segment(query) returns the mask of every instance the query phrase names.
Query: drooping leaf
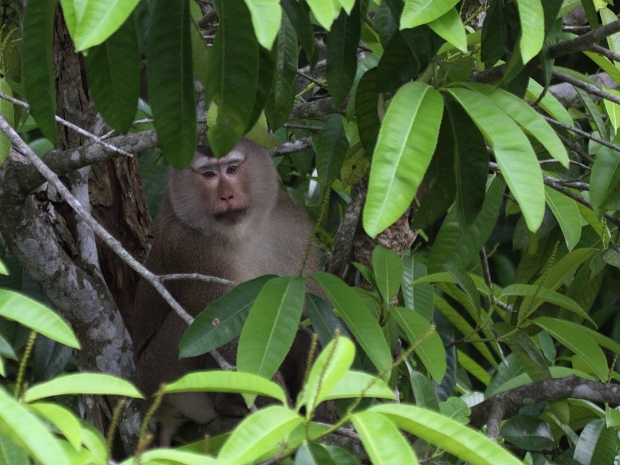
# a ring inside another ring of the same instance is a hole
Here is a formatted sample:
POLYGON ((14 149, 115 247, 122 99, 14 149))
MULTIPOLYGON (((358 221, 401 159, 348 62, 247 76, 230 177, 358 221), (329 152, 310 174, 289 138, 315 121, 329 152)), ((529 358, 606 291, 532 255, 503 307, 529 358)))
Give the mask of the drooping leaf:
POLYGON ((292 108, 295 96, 295 80, 297 69, 298 55, 297 36, 291 22, 286 15, 282 19, 280 30, 277 37, 276 50, 276 63, 274 85, 265 110, 270 126, 276 128, 282 126, 287 120, 292 108))
POLYGON ((538 102, 538 106, 552 117, 566 125, 572 127, 574 123, 572 118, 568 112, 555 96, 549 92, 545 92, 541 100, 540 98, 544 91, 543 87, 534 80, 530 78, 526 94, 528 99, 534 102, 538 102))
POLYGON ((100 45, 93 47, 85 57, 85 63, 90 92, 97 108, 108 124, 121 133, 126 132, 131 126, 136 112, 140 88, 140 69, 138 39, 134 18, 130 16, 116 32, 100 45))
POLYGON ((219 452, 218 463, 225 463, 229 465, 240 465, 251 463, 285 439, 289 433, 302 423, 303 418, 291 410, 281 406, 269 406, 245 418, 234 430, 219 452))
POLYGON ((377 72, 376 67, 367 71, 361 78, 357 87, 355 99, 355 111, 357 119, 360 140, 364 148, 367 153, 372 153, 374 149, 379 132, 381 122, 379 118, 379 96, 377 72))
POLYGON ((581 223, 581 216, 576 201, 559 192, 548 186, 545 186, 546 203, 550 208, 559 224, 565 239, 568 250, 571 251, 578 243, 581 237, 582 226, 581 223))
POLYGON ((426 318, 412 310, 400 307, 394 307, 391 311, 399 326, 405 333, 409 342, 412 346, 416 346, 415 353, 420 359, 429 373, 436 382, 440 382, 446 371, 446 356, 443 344, 439 336, 426 318))
POLYGON ((438 18, 428 23, 428 25, 432 30, 449 43, 458 49, 463 52, 467 52, 467 40, 465 28, 459 14, 455 8, 451 8, 444 14, 438 18))
POLYGON ((409 444, 398 430, 391 420, 380 414, 367 410, 355 414, 351 416, 351 420, 361 439, 365 449, 373 464, 392 465, 398 465, 407 464, 416 465, 419 463, 414 452, 409 444))
POLYGON ((43 465, 69 465, 69 461, 53 434, 45 427, 43 422, 7 393, 4 388, 0 386, 0 430, 37 462, 43 465))
POLYGON ((344 159, 349 149, 349 145, 342 121, 342 116, 338 114, 332 114, 327 117, 324 124, 319 133, 315 143, 316 161, 319 182, 326 191, 331 188, 332 184, 339 176, 344 159))
POLYGON ((434 291, 432 286, 421 284, 414 286, 413 282, 418 279, 427 275, 427 266, 418 256, 406 255, 402 258, 403 264, 403 277, 401 283, 401 290, 406 308, 414 310, 428 321, 430 321, 433 311, 433 297, 434 291))
POLYGON ((395 296, 399 289, 403 273, 403 264, 397 253, 378 244, 373 251, 372 258, 373 269, 378 290, 382 297, 385 305, 388 305, 395 296))
POLYGON ((256 395, 266 396, 277 399, 284 403, 286 402, 286 395, 281 386, 274 382, 263 377, 254 374, 237 371, 225 371, 215 370, 213 371, 204 371, 188 373, 175 382, 166 385, 165 393, 200 392, 217 392, 251 394, 256 395))
POLYGON ((493 101, 481 94, 464 89, 453 88, 448 91, 461 104, 488 141, 494 151, 495 158, 506 181, 512 193, 520 206, 528 227, 532 231, 536 231, 542 222, 545 206, 542 172, 536 156, 528 139, 504 110, 493 103, 493 101))
POLYGON ((61 317, 48 308, 37 302, 29 298, 15 292, 3 289, 0 289, 0 316, 14 321, 56 341, 74 348, 80 348, 79 342, 71 329, 64 321, 61 317))
POLYGON ((73 412, 66 408, 58 404, 49 402, 37 402, 29 405, 29 407, 41 416, 56 426, 75 449, 79 449, 81 445, 82 432, 79 421, 73 412))
POLYGON ((317 56, 315 45, 313 27, 310 18, 310 10, 306 2, 299 2, 296 0, 282 0, 281 4, 288 18, 293 26, 300 43, 305 52, 306 56, 312 67, 316 64, 317 56))
POLYGON ((521 465, 521 461, 512 455, 498 444, 482 434, 467 427, 438 413, 410 405, 384 404, 372 407, 369 411, 380 413, 388 418, 400 428, 413 434, 441 448, 465 461, 481 465, 521 465))
POLYGON ((306 0, 309 6, 318 23, 328 31, 330 30, 334 21, 338 16, 341 6, 337 1, 329 0, 328 1, 322 0, 306 0))
POLYGON ((614 211, 620 209, 620 161, 616 152, 607 147, 601 147, 594 162, 590 179, 590 196, 593 208, 600 218, 607 211, 614 211))
POLYGON ((521 27, 521 34, 519 40, 519 45, 523 62, 526 63, 538 54, 542 47, 545 35, 545 20, 543 8, 540 0, 518 0, 517 4, 521 27))
POLYGON ((376 69, 376 82, 377 90, 381 92, 393 92, 404 84, 410 81, 416 76, 420 69, 420 64, 406 40, 403 32, 395 32, 386 46, 376 69))
POLYGON ((252 24, 259 44, 270 51, 272 47, 279 30, 282 16, 282 11, 279 0, 244 0, 251 14, 252 24))
POLYGON ((584 359, 600 380, 605 381, 608 379, 608 367, 606 358, 602 350, 591 337, 581 330, 581 325, 572 322, 546 317, 541 317, 532 321, 538 326, 544 330, 560 343, 584 359))
POLYGON ((44 398, 68 394, 90 394, 113 395, 138 398, 142 398, 141 394, 132 384, 125 380, 112 375, 100 373, 77 373, 57 377, 49 381, 36 384, 29 388, 24 395, 24 402, 30 402, 44 398))
POLYGON ((251 310, 241 333, 237 356, 237 366, 238 370, 256 374, 269 378, 277 371, 293 343, 303 309, 305 290, 305 284, 303 278, 283 277, 277 277, 266 283, 257 297, 251 310))
POLYGON ((413 27, 428 23, 439 18, 445 14, 457 4, 459 0, 405 0, 405 4, 402 13, 400 21, 400 29, 413 28, 413 27))
POLYGON ((239 336, 252 306, 259 293, 267 282, 275 277, 272 275, 266 275, 240 284, 219 299, 213 302, 195 318, 193 322, 184 333, 179 345, 179 357, 182 358, 200 355, 226 344, 239 336))
POLYGON ((440 94, 433 88, 420 82, 412 82, 402 86, 394 97, 386 114, 380 131, 370 173, 368 195, 363 214, 364 229, 370 236, 374 237, 397 220, 411 203, 429 164, 436 145, 443 109, 443 101, 440 94))
POLYGON ((76 51, 83 51, 87 49, 101 44, 114 34, 129 17, 140 0, 129 0, 125 1, 115 0, 97 0, 89 2, 85 7, 82 14, 78 14, 76 18, 77 22, 75 29, 72 35, 76 51))
POLYGON ((56 115, 56 86, 53 65, 53 44, 54 24, 57 5, 57 0, 34 0, 28 2, 24 19, 23 48, 23 83, 25 96, 30 106, 30 112, 44 136, 55 146, 57 144, 56 115))
POLYGON ((342 10, 327 36, 327 63, 326 74, 329 90, 335 106, 340 106, 347 96, 353 84, 358 64, 356 51, 360 41, 361 32, 360 7, 359 2, 355 2, 356 4, 350 15, 342 10))
POLYGON ((315 273, 310 277, 318 282, 328 298, 334 306, 357 341, 379 371, 386 371, 386 378, 389 374, 389 369, 392 363, 389 347, 378 324, 369 312, 363 310, 365 306, 356 293, 340 279, 330 274, 324 273, 315 273))
POLYGON ((154 8, 148 41, 148 60, 147 65, 149 96, 158 138, 158 144, 165 158, 176 168, 184 168, 190 163, 194 155, 196 146, 196 112, 194 96, 193 68, 190 29, 189 0, 157 0, 154 8))
POLYGON ((234 147, 247 129, 254 112, 254 102, 258 87, 259 67, 259 44, 254 33, 251 14, 243 0, 220 0, 213 3, 218 14, 219 24, 213 44, 207 86, 205 90, 205 101, 214 100, 218 107, 216 124, 208 129, 209 144, 217 156, 223 156, 234 147))

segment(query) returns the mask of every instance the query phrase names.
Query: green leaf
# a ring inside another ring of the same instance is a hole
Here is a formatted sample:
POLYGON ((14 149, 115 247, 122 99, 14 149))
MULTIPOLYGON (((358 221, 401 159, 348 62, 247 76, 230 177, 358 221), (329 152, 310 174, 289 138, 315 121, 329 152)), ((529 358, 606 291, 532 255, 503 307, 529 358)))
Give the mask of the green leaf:
POLYGON ((43 422, 8 394, 3 387, 0 387, 0 431, 41 465, 62 465, 70 463, 53 434, 44 426, 43 422))
POLYGON ((316 64, 317 56, 314 39, 313 25, 310 19, 310 10, 306 2, 301 3, 296 0, 282 0, 281 4, 287 16, 294 28, 300 44, 304 50, 309 62, 313 66, 316 64))
POLYGON ((33 0, 28 2, 24 19, 23 48, 23 78, 24 94, 30 106, 30 113, 35 120, 43 135, 55 145, 57 144, 56 115, 56 85, 53 64, 53 45, 54 25, 57 6, 57 0, 33 0))
POLYGON ((373 152, 379 132, 381 123, 378 112, 379 104, 379 97, 377 68, 373 68, 364 73, 358 84, 355 97, 355 110, 358 126, 358 130, 361 142, 365 150, 369 154, 373 152))
POLYGON ((8 269, 6 267, 4 263, 0 259, 0 274, 5 275, 9 275, 8 269))
POLYGON ((327 396, 337 384, 344 376, 352 364, 355 356, 355 346, 349 339, 342 337, 337 337, 328 344, 322 351, 320 355, 313 364, 297 404, 297 410, 304 405, 307 407, 307 415, 310 416, 318 404, 327 398, 327 396))
POLYGON ((338 2, 333 0, 306 0, 309 6, 318 23, 324 28, 329 31, 333 22, 337 18, 340 11, 340 6, 338 2))
POLYGON ((559 224, 565 239, 568 250, 572 251, 579 241, 581 237, 582 226, 581 223, 581 216, 576 201, 559 192, 548 186, 545 186, 546 202, 550 208, 559 224))
POLYGON ((477 465, 522 465, 521 461, 516 458, 498 444, 482 434, 456 422, 438 413, 410 405, 384 404, 372 407, 370 411, 383 414, 399 427, 430 443, 435 445, 467 462, 475 463, 477 465))
POLYGON ((596 326, 596 324, 588 314, 583 309, 579 304, 569 297, 546 288, 534 285, 520 284, 514 284, 509 286, 508 286, 501 291, 500 299, 504 296, 528 296, 563 307, 578 315, 578 316, 589 321, 596 326))
POLYGON ((259 44, 271 51, 271 49, 279 30, 282 16, 282 11, 279 0, 244 0, 251 14, 252 24, 259 44))
POLYGON ((294 465, 336 465, 336 462, 331 457, 329 453, 322 444, 314 443, 309 443, 304 441, 304 442, 295 455, 295 460, 294 465))
POLYGON ((8 465, 30 465, 31 463, 27 455, 24 450, 20 448, 13 442, 9 440, 7 436, 0 434, 0 463, 8 465))
POLYGON ((585 465, 594 465, 614 462, 618 445, 617 433, 615 428, 609 428, 605 427, 605 422, 597 419, 589 422, 583 429, 575 446, 574 456, 574 460, 578 463, 585 465))
POLYGON ((546 317, 541 317, 533 320, 533 323, 540 327, 548 333, 555 339, 570 350, 584 359, 592 370, 602 381, 607 381, 609 377, 607 361, 603 352, 596 342, 587 334, 581 330, 581 325, 572 322, 546 317))
POLYGON ((127 19, 140 0, 90 0, 87 5, 82 17, 78 17, 75 32, 72 36, 75 44, 76 52, 83 51, 91 47, 101 44, 113 34, 127 19))
POLYGON ((521 365, 532 381, 538 381, 551 378, 551 374, 547 362, 540 349, 529 335, 509 324, 503 323, 498 323, 493 326, 494 331, 498 332, 502 336, 501 340, 507 343, 521 365))
POLYGON ((434 20, 428 23, 428 26, 438 35, 443 38, 449 43, 461 51, 467 54, 467 40, 465 28, 459 14, 455 8, 451 8, 446 13, 434 20))
POLYGON ((242 421, 234 430, 229 438, 222 447, 218 456, 218 463, 229 465, 242 465, 253 462, 282 441, 286 439, 287 435, 303 422, 303 418, 291 410, 281 406, 270 406, 252 414, 242 421))
POLYGON ((484 135, 493 149, 495 157, 502 173, 513 195, 520 206, 528 228, 532 231, 536 231, 541 224, 544 215, 545 203, 542 172, 535 154, 529 141, 522 131, 507 114, 490 99, 481 94, 464 89, 453 88, 448 90, 453 97, 460 103, 484 135))
POLYGON ((210 127, 208 133, 209 144, 217 156, 223 156, 233 148, 244 133, 252 117, 255 98, 258 87, 259 61, 259 45, 253 30, 251 14, 243 0, 220 0, 213 3, 219 17, 219 24, 213 44, 210 60, 210 70, 205 95, 206 101, 214 100, 218 107, 217 120, 215 126, 210 127))
POLYGON ((395 400, 396 396, 393 390, 381 379, 363 372, 353 371, 347 371, 344 375, 328 393, 323 400, 365 397, 374 397, 395 400))
POLYGON ((392 421, 380 414, 372 411, 362 411, 362 412, 351 415, 351 420, 361 438, 363 445, 373 464, 390 465, 400 465, 407 464, 416 465, 419 463, 415 454, 409 444, 398 430, 392 421))
POLYGON ((194 97, 194 83, 193 79, 189 5, 188 0, 157 0, 154 8, 148 41, 148 60, 147 65, 149 96, 154 118, 154 124, 158 138, 158 144, 163 154, 174 168, 184 168, 190 163, 194 156, 196 145, 196 111, 194 97))
POLYGON ((510 418, 501 426, 500 435, 504 439, 520 448, 534 451, 551 450, 555 442, 549 424, 537 418, 526 415, 519 415, 510 418))
POLYGON ((401 288, 405 306, 409 309, 414 310, 428 321, 431 319, 433 310, 433 299, 434 291, 432 285, 421 285, 413 286, 413 282, 418 279, 427 275, 427 266, 417 256, 405 255, 402 260, 404 267, 403 277, 401 283, 401 288))
POLYGON ((29 407, 47 420, 55 425, 74 448, 78 450, 81 448, 82 434, 80 423, 75 414, 68 409, 55 403, 42 402, 38 402, 29 405, 29 407))
POLYGON ((405 0, 405 3, 400 20, 400 30, 413 27, 428 23, 439 18, 449 12, 458 2, 458 0, 405 0))
MULTIPOLYGON (((4 99, 0 99, 0 114, 12 128, 15 124, 14 119, 14 107, 12 103, 4 99)), ((4 162, 8 155, 11 147, 11 141, 4 133, 0 131, 0 166, 4 162)), ((0 92, 1 92, 9 96, 13 96, 12 89, 3 76, 0 80, 0 92)), ((1 275, 3 266, 0 262, 0 273, 1 275)))
POLYGON ((517 4, 521 27, 521 34, 519 40, 519 45, 523 62, 525 64, 538 54, 542 48, 545 35, 544 11, 540 0, 518 0, 517 4))
POLYGON ((286 15, 282 19, 282 23, 277 37, 276 52, 277 50, 276 60, 275 77, 272 92, 267 103, 265 110, 270 126, 276 128, 282 126, 288 118, 292 108, 296 91, 295 82, 298 60, 297 36, 291 22, 286 15))
POLYGON ((270 379, 281 364, 292 345, 303 310, 305 289, 304 279, 295 277, 276 277, 266 283, 256 299, 241 333, 237 357, 237 366, 238 370, 257 374, 270 379))
POLYGON ((324 299, 312 294, 306 294, 306 311, 311 322, 313 331, 318 335, 321 346, 325 347, 338 333, 342 336, 349 337, 349 333, 344 326, 333 313, 332 308, 324 299))
MULTIPOLYGON (((153 449, 145 451, 140 455, 141 463, 148 465, 204 465, 221 465, 221 463, 215 459, 207 456, 203 453, 192 452, 176 449, 153 449)), ((133 465, 137 462, 135 457, 132 457, 120 463, 120 465, 133 465)))
POLYGON ((359 2, 356 2, 356 6, 351 15, 347 15, 346 11, 342 11, 328 33, 326 40, 326 57, 327 61, 326 76, 329 89, 335 107, 339 107, 345 100, 353 84, 357 69, 357 48, 360 41, 361 31, 360 10, 359 2))
POLYGON ((215 371, 203 371, 190 373, 185 375, 175 382, 166 385, 164 393, 201 392, 219 392, 249 394, 266 396, 280 400, 282 403, 286 403, 286 394, 281 386, 274 382, 257 375, 250 373, 214 370, 215 371))
POLYGON ((185 358, 200 355, 217 348, 238 337, 257 296, 267 282, 275 277, 272 275, 265 275, 238 285, 225 295, 213 302, 202 312, 197 316, 182 336, 179 346, 179 358, 185 358))
POLYGON ((475 83, 466 83, 467 87, 481 93, 487 97, 506 112, 512 119, 540 142, 554 159, 558 161, 567 169, 569 165, 569 158, 565 147, 555 132, 546 120, 529 105, 524 101, 513 94, 502 89, 485 84, 475 83))
POLYGON ((364 304, 355 292, 340 279, 330 274, 324 273, 314 273, 310 277, 318 282, 327 297, 338 311, 341 317, 357 341, 373 363, 379 372, 385 371, 384 379, 389 377, 389 371, 392 364, 392 358, 388 345, 378 324, 368 311, 363 310, 364 304))
POLYGON ((143 398, 142 394, 129 382, 121 378, 111 375, 99 373, 78 373, 59 376, 49 381, 35 384, 27 390, 24 396, 24 402, 32 402, 43 398, 69 394, 88 394, 111 395, 122 396, 136 398, 143 398))
MULTIPOLYGON (((607 211, 613 211, 620 210, 620 159, 615 151, 606 147, 601 147, 594 162, 590 179, 590 198, 594 210, 600 218, 607 211)), ((613 141, 617 143, 618 139, 613 141)))
POLYGON ((398 292, 403 274, 403 264, 397 253, 378 244, 373 251, 372 260, 373 269, 378 290, 382 297, 385 305, 388 305, 398 292))
POLYGON ((316 165, 319 183, 326 191, 330 189, 333 183, 339 176, 344 159, 349 149, 349 145, 342 121, 342 116, 338 114, 332 114, 327 117, 323 126, 320 131, 315 144, 316 160, 316 165))
POLYGON ((71 347, 80 348, 79 342, 71 329, 64 321, 61 317, 48 308, 37 302, 27 297, 12 291, 0 289, 0 316, 17 322, 33 330, 56 341, 71 347))
POLYGON ((97 108, 108 124, 121 133, 128 131, 132 124, 136 112, 140 88, 140 68, 138 38, 134 18, 130 17, 123 25, 102 44, 92 48, 85 57, 85 63, 90 92, 97 108))
POLYGON ((393 223, 401 216, 411 203, 427 169, 436 146, 443 109, 443 101, 440 94, 433 88, 421 82, 410 82, 399 89, 392 101, 385 116, 379 135, 370 173, 368 193, 363 215, 364 230, 373 238, 393 223))
POLYGON ((574 123, 572 118, 568 112, 560 102, 550 92, 546 92, 544 88, 533 79, 530 79, 526 94, 527 98, 533 102, 538 102, 538 106, 556 120, 561 122, 566 125, 572 127, 574 123), (540 98, 542 94, 542 100, 540 98))
POLYGON ((430 322, 418 313, 409 309, 398 307, 393 307, 391 313, 399 326, 404 332, 411 346, 416 346, 415 353, 420 359, 428 372, 436 382, 440 383, 446 373, 446 353, 441 339, 430 322))

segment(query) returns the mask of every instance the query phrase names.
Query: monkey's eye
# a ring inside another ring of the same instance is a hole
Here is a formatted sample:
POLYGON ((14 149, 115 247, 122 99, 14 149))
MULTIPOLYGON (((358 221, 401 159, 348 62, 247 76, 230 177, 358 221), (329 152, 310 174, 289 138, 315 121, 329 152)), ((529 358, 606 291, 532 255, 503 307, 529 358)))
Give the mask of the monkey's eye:
POLYGON ((215 172, 213 171, 205 171, 203 174, 204 177, 207 178, 213 178, 215 176, 215 172))
POLYGON ((227 171, 228 174, 235 174, 238 170, 238 166, 236 165, 230 165, 232 166, 228 166, 227 171))

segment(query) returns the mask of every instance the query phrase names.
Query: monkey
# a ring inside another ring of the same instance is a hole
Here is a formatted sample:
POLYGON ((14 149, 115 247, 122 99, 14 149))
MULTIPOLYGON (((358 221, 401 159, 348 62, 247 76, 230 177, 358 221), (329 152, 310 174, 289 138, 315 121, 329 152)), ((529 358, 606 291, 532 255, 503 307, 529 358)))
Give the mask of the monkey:
MULTIPOLYGON (((312 225, 305 211, 280 187, 276 168, 267 149, 243 138, 230 152, 221 158, 216 158, 208 145, 198 146, 189 168, 181 170, 172 170, 160 208, 152 246, 145 266, 155 274, 198 273, 243 282, 265 274, 298 275, 312 234, 312 225)), ((147 395, 153 394, 162 382, 170 382, 191 371, 215 369, 219 368, 210 355, 178 359, 178 344, 187 326, 151 285, 142 279, 137 288, 132 320, 134 349, 136 356, 136 384, 147 395)), ((232 406, 218 404, 218 397, 211 393, 185 393, 165 396, 155 417, 158 424, 158 440, 160 447, 169 445, 176 430, 189 420, 204 425, 232 406)), ((194 317, 230 289, 223 285, 193 280, 171 281, 166 286, 178 302, 194 317)), ((299 330, 292 348, 281 368, 291 396, 301 388, 310 338, 299 330)), ((234 364, 236 355, 236 340, 221 348, 228 361, 234 364)), ((307 263, 307 271, 318 270, 318 250, 315 243, 307 263)), ((220 397, 229 400, 231 395, 220 397)))

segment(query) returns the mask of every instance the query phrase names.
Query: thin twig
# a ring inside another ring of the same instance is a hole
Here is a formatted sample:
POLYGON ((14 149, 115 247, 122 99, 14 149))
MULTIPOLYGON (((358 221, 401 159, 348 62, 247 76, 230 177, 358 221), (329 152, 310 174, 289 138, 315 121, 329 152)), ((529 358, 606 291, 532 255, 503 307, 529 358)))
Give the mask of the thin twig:
POLYGON ((591 84, 586 83, 565 73, 553 69, 552 73, 553 77, 554 77, 584 90, 590 94, 595 95, 603 99, 611 101, 620 105, 620 97, 604 91, 600 89, 596 86, 591 84))
POLYGON ((611 60, 618 62, 620 62, 620 54, 614 52, 608 49, 595 44, 596 45, 593 45, 586 50, 588 50, 603 56, 611 60))
MULTIPOLYGON (((171 307, 188 325, 194 321, 193 317, 183 309, 164 286, 159 278, 131 256, 116 239, 93 218, 90 213, 70 192, 57 176, 27 145, 7 122, 4 117, 0 116, 0 129, 7 135, 17 150, 26 157, 29 161, 57 191, 61 197, 74 210, 81 220, 90 226, 93 230, 116 254, 145 279, 157 290, 171 307)), ((232 369, 231 365, 216 351, 209 352, 223 369, 232 369)))
POLYGON ((238 283, 226 279, 213 276, 204 275, 196 273, 180 273, 176 274, 159 275, 158 277, 161 282, 172 280, 195 280, 218 284, 220 284, 231 287, 234 287, 238 285, 238 283))
MULTIPOLYGON (((124 156, 133 157, 133 154, 107 143, 99 137, 85 130, 74 124, 69 122, 58 116, 54 116, 56 121, 75 131, 86 138, 104 146, 107 148, 124 156)), ((30 108, 28 104, 4 93, 0 92, 0 98, 22 107, 28 110, 30 108)))
POLYGON ((574 132, 574 133, 591 140, 599 144, 618 152, 620 152, 620 147, 612 143, 591 135, 591 134, 584 131, 573 126, 567 125, 552 118, 542 115, 548 122, 554 125, 568 130, 574 132))
POLYGON ((596 44, 607 37, 612 35, 620 31, 620 20, 617 20, 601 26, 587 33, 573 39, 555 44, 549 48, 549 58, 555 58, 576 52, 586 50, 594 44, 596 44))

